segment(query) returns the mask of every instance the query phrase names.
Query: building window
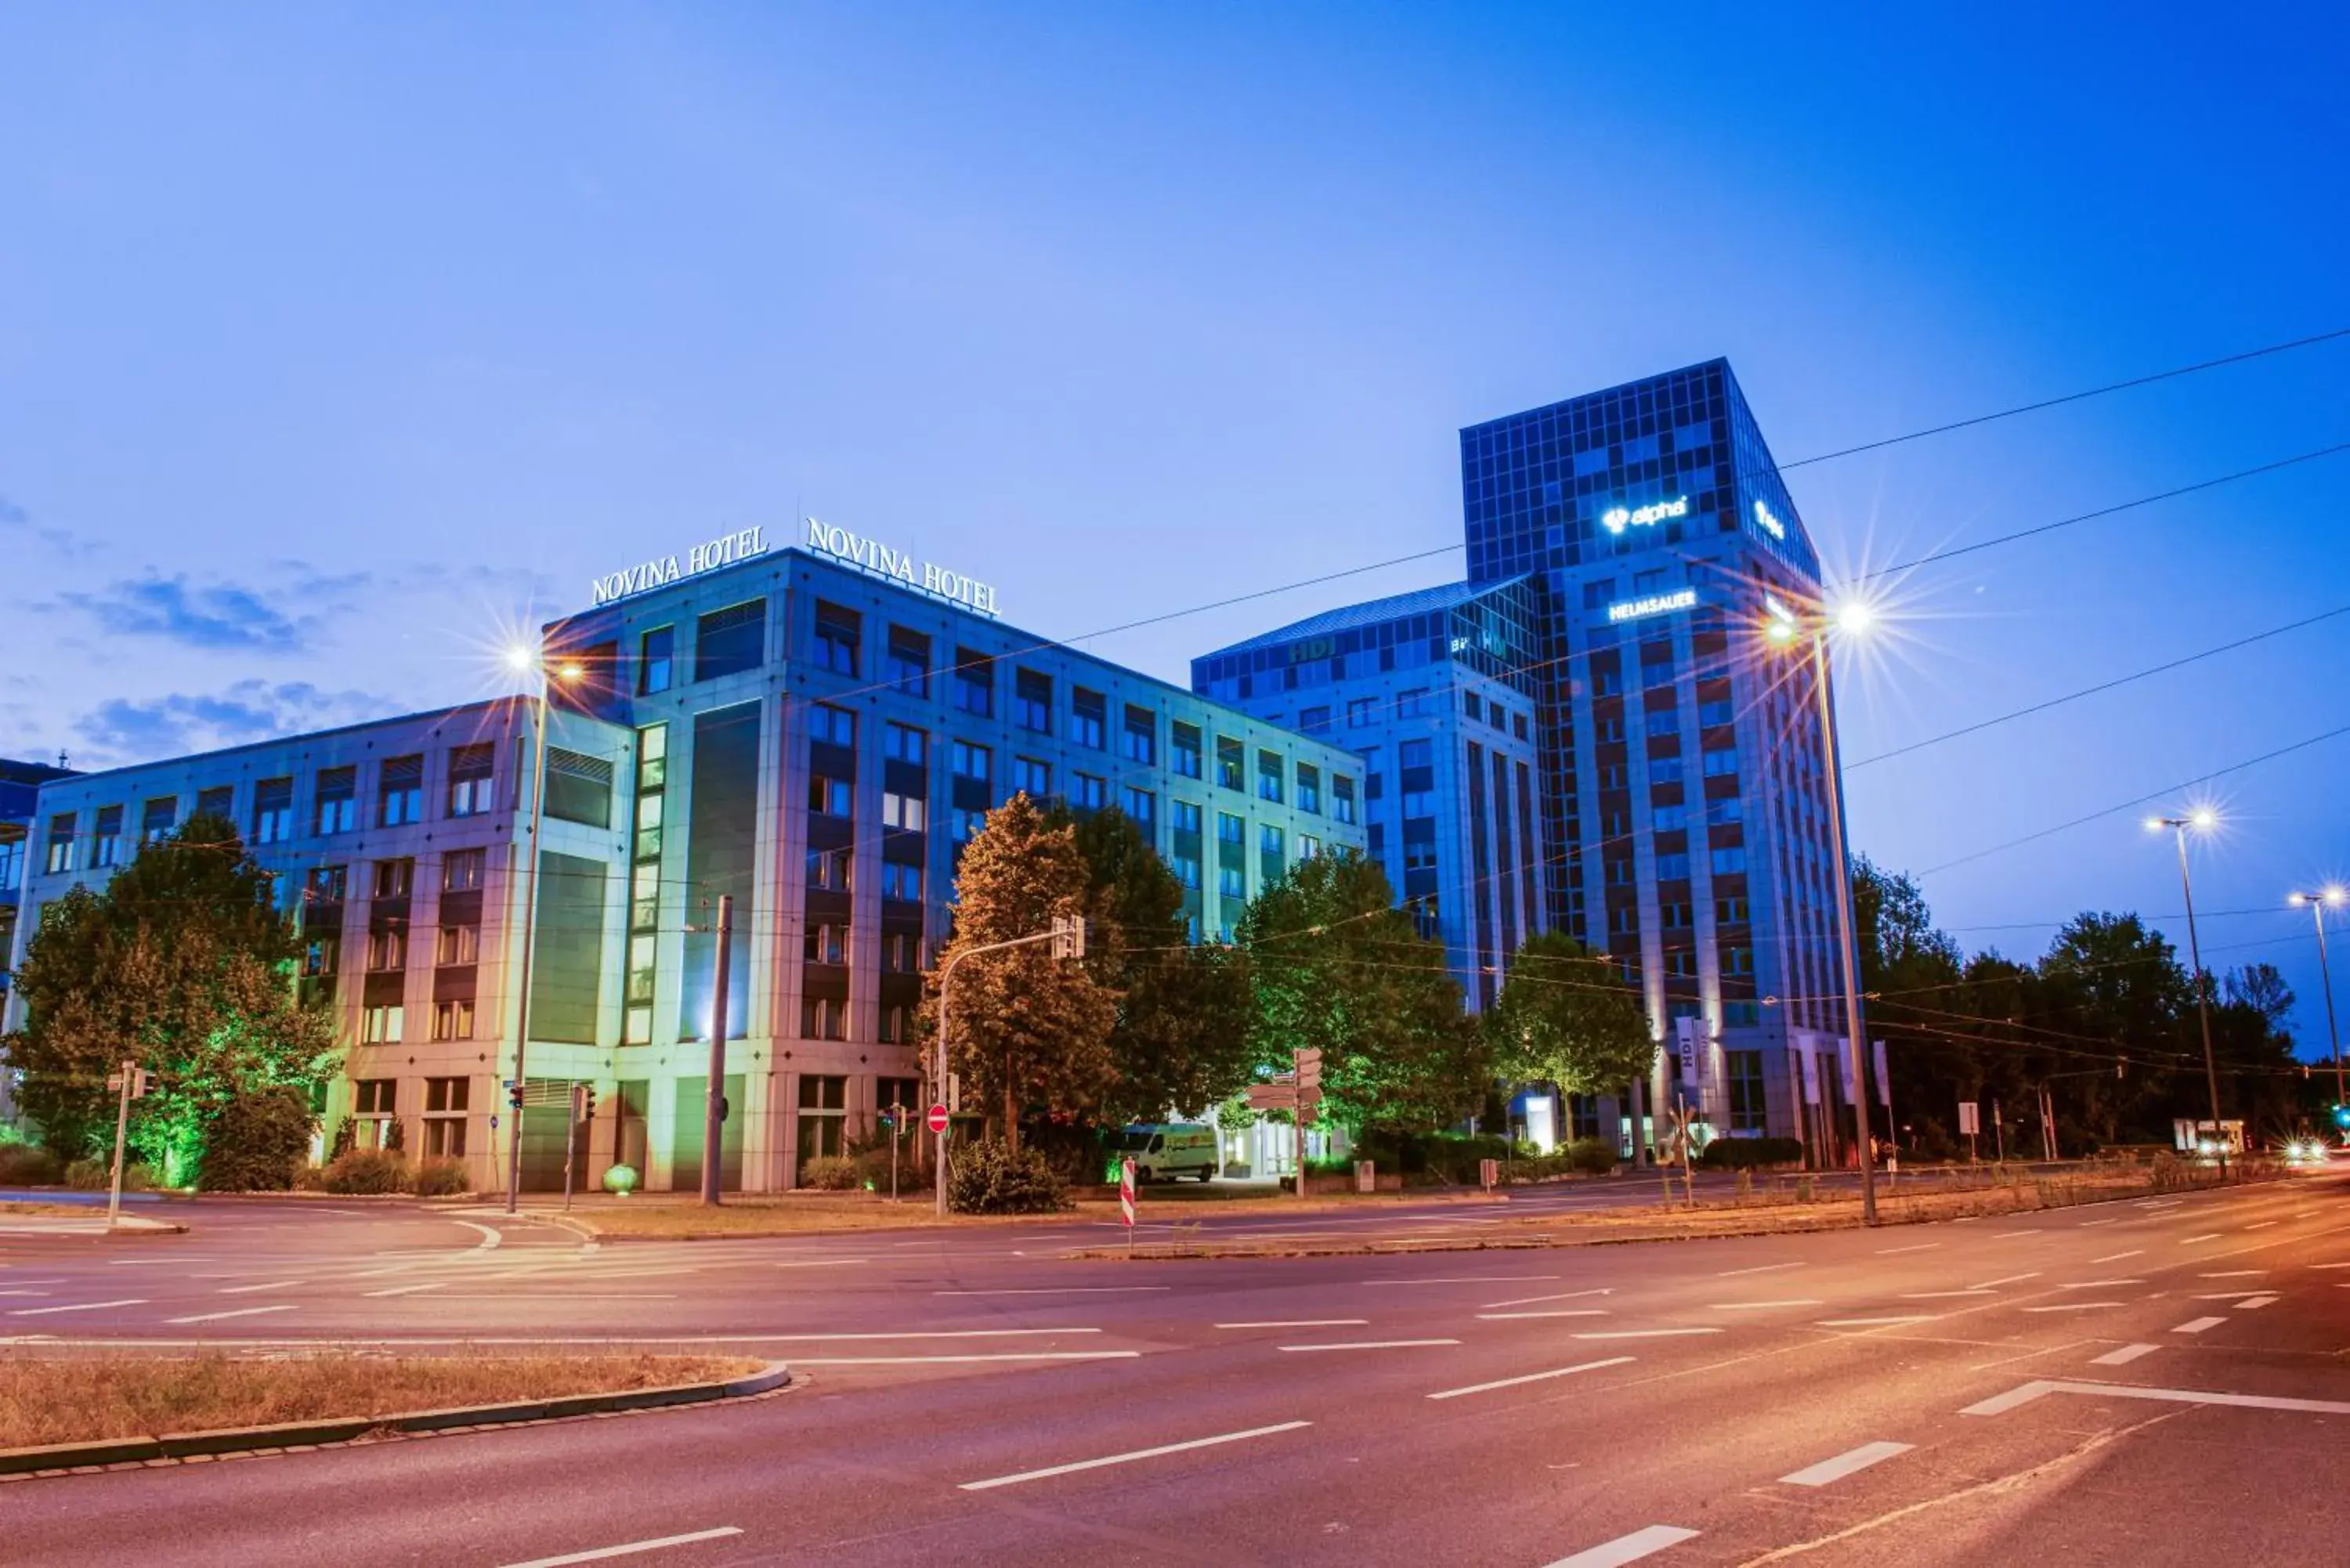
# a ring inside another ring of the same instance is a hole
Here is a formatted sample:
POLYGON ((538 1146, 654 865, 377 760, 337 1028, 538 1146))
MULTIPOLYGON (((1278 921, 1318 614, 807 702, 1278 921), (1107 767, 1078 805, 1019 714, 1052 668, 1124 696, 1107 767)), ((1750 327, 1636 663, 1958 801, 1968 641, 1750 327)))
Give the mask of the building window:
POLYGON ((1361 728, 1372 726, 1378 722, 1378 700, 1370 698, 1351 699, 1347 705, 1347 723, 1348 728, 1361 728))
POLYGON ((695 636, 695 681, 705 681, 755 669, 764 661, 766 604, 764 597, 723 607, 698 617, 695 636))
POLYGON ((1320 772, 1318 768, 1311 764, 1300 763, 1297 767, 1297 807, 1302 812, 1318 815, 1321 812, 1320 772))
POLYGON ((1301 708, 1298 726, 1301 731, 1310 735, 1327 732, 1331 725, 1331 710, 1326 706, 1301 708))
POLYGON ((894 1111, 904 1116, 918 1112, 927 1104, 920 1079, 883 1076, 876 1079, 876 1106, 883 1115, 888 1116, 894 1111))
POLYGON ((812 889, 844 892, 852 891, 853 852, 847 848, 812 851, 807 855, 806 886, 812 889))
POLYGON ((1710 728, 1731 724, 1735 717, 1731 699, 1723 698, 1700 702, 1697 711, 1700 726, 1710 728))
POLYGON ((993 716, 993 665, 992 659, 966 649, 957 648, 955 672, 955 706, 962 711, 981 716, 993 716))
MULTIPOLYGON (((143 806, 140 831, 142 843, 155 843, 167 836, 176 825, 177 810, 177 797, 172 796, 148 800, 143 806)), ((0 878, 0 889, 9 888, 14 885, 5 878, 0 878)))
POLYGON ((1106 749, 1106 700, 1101 693, 1073 686, 1071 692, 1071 727, 1069 738, 1074 743, 1097 750, 1106 749))
POLYGON ((463 892, 478 890, 483 887, 485 866, 485 852, 482 847, 449 851, 442 858, 442 891, 446 892, 463 892))
POLYGON ((922 867, 885 861, 882 869, 881 895, 883 898, 916 902, 922 898, 922 867))
POLYGON ((466 1114, 469 1108, 470 1079, 463 1077, 426 1078, 426 1104, 423 1121, 424 1154, 429 1158, 463 1158, 466 1152, 466 1114))
POLYGON ((922 730, 893 722, 887 725, 885 731, 885 758, 918 766, 925 765, 927 757, 927 733, 922 730))
POLYGON ((1051 794, 1049 764, 1038 760, 1024 757, 1015 757, 1012 765, 1012 787, 1015 793, 1025 792, 1033 798, 1041 801, 1051 794))
POLYGON ((409 898, 412 889, 414 860, 409 857, 375 861, 371 896, 377 899, 393 900, 409 898))
POLYGON ((1179 721, 1170 724, 1170 763, 1172 770, 1177 775, 1196 779, 1202 777, 1202 738, 1200 727, 1179 721))
POLYGON ((1244 843, 1244 820, 1240 816, 1232 814, 1218 813, 1218 842, 1237 846, 1244 843))
POLYGON ((378 826, 388 827, 417 823, 422 819, 422 784, 424 759, 421 754, 386 759, 381 765, 379 783, 378 826))
POLYGON ((1762 1132, 1766 1127, 1765 1096, 1762 1052, 1758 1050, 1731 1050, 1724 1053, 1729 1085, 1731 1130, 1738 1132, 1762 1132))
POLYGON ((1257 794, 1259 799, 1277 804, 1284 799, 1284 760, 1279 753, 1262 750, 1258 753, 1257 770, 1257 794))
POLYGON ((441 967, 472 965, 479 961, 480 927, 473 924, 456 924, 439 927, 435 946, 435 965, 441 967))
POLYGON ((926 635, 893 625, 889 628, 886 647, 885 678, 902 693, 920 698, 928 698, 931 655, 931 640, 926 635))
POLYGON ((436 1041, 462 1041, 473 1039, 474 1002, 470 999, 447 999, 434 1002, 432 1038, 436 1041))
POLYGON ((638 692, 641 695, 657 694, 670 690, 674 680, 674 651, 675 629, 673 626, 664 626, 643 632, 639 641, 638 692))
POLYGON ((111 867, 119 862, 124 809, 120 804, 102 807, 97 812, 90 862, 93 868, 111 867))
POLYGON ((1753 972, 1752 950, 1751 946, 1737 945, 1722 947, 1720 950, 1722 973, 1727 976, 1752 976, 1753 972))
POLYGON ((807 997, 803 999, 802 1018, 802 1036, 813 1040, 840 1041, 846 1038, 846 1003, 844 1000, 829 997, 807 997))
POLYGON ((1107 804, 1107 781, 1102 777, 1076 772, 1072 776, 1071 804, 1076 809, 1083 811, 1097 811, 1107 804))
POLYGON ((1198 856, 1179 853, 1171 857, 1171 864, 1180 885, 1182 888, 1196 890, 1201 887, 1201 864, 1198 856))
POLYGON ((1406 790, 1401 794, 1401 808, 1404 818, 1409 820, 1430 817, 1434 815, 1434 792, 1430 790, 1406 790))
POLYGON ((1399 718, 1420 717, 1426 715, 1429 692, 1426 688, 1410 690, 1400 692, 1396 699, 1396 715, 1399 718))
POLYGON ((1156 795, 1151 792, 1127 785, 1122 792, 1121 808, 1143 831, 1146 838, 1149 837, 1156 817, 1156 795))
POLYGON ((1739 846, 1714 849, 1711 853, 1711 871, 1718 876, 1741 874, 1747 868, 1743 848, 1739 846))
POLYGON ((1314 860, 1322 851, 1322 840, 1315 836, 1300 834, 1297 843, 1297 855, 1300 861, 1314 860))
POLYGON ((1334 774, 1332 781, 1334 819, 1343 824, 1353 825, 1357 821, 1357 812, 1355 782, 1350 776, 1334 774))
POLYGON ((1217 783, 1220 787, 1236 792, 1243 791, 1244 748, 1239 740, 1220 736, 1216 739, 1217 783))
POLYGON ((197 793, 195 815, 213 816, 227 821, 233 817, 234 785, 221 785, 202 789, 197 793))
POLYGON ((317 835, 324 836, 351 831, 356 828, 356 769, 353 765, 323 770, 317 774, 316 819, 317 835))
POLYGON ((882 797, 882 824, 886 827, 906 831, 921 831, 927 826, 926 802, 921 798, 885 791, 882 797))
POLYGON ((291 778, 260 780, 255 785, 253 810, 253 842, 258 846, 283 842, 292 837, 293 782, 291 778))
POLYGON ((1245 881, 1244 869, 1238 867, 1219 867, 1219 894, 1226 898, 1245 899, 1245 881))
POLYGON ((921 940, 918 935, 909 932, 885 932, 882 938, 881 964, 883 971, 888 973, 912 974, 920 973, 922 968, 921 940))
POLYGON ((1040 733, 1050 733, 1052 729, 1052 678, 1023 668, 1015 671, 1014 721, 1019 727, 1040 733))
POLYGON ((367 1044, 400 1044, 404 1038, 404 1007, 398 1003, 386 1005, 369 1005, 364 1009, 362 1018, 362 1041, 367 1044))
POLYGON ((1150 710, 1129 704, 1125 706, 1120 753, 1126 760, 1145 765, 1154 765, 1156 762, 1156 716, 1150 710))
POLYGON ((405 969, 407 954, 407 936, 405 930, 397 927, 369 931, 368 950, 368 968, 370 972, 389 972, 405 969))
POLYGON ((1716 922, 1722 925, 1749 923, 1751 915, 1748 898, 1742 896, 1716 898, 1716 922))
POLYGON ((305 978, 321 978, 333 975, 338 971, 339 951, 339 938, 331 934, 318 934, 306 937, 301 971, 305 978))
POLYGON ((1739 764, 1738 752, 1733 748, 1705 750, 1702 753, 1702 773, 1707 777, 1736 776, 1739 764))
POLYGON ((1651 785, 1678 785, 1684 782, 1683 761, 1679 755, 1650 757, 1648 763, 1648 780, 1651 785))
MULTIPOLYGON (((845 1153, 846 1106, 846 1077, 837 1075, 804 1075, 799 1078, 796 1161, 800 1171, 812 1158, 840 1158, 845 1153)), ((811 1034, 815 1038, 837 1039, 842 1036, 836 1034, 811 1034)))
POLYGON ((804 939, 804 959, 806 963, 843 967, 849 962, 849 929, 845 926, 829 923, 821 923, 809 927, 804 939))
POLYGON ((950 824, 950 836, 952 843, 959 846, 968 843, 984 828, 985 810, 956 807, 951 810, 950 824))
POLYGON ((852 815, 852 787, 850 782, 820 774, 812 774, 809 781, 808 794, 808 809, 812 814, 844 818, 852 815))
POLYGON ((820 703, 813 706, 810 711, 810 734, 812 741, 844 748, 854 748, 856 742, 856 714, 847 710, 820 703))
POLYGON ((310 904, 340 904, 346 899, 348 886, 348 868, 341 865, 321 865, 310 868, 306 878, 304 892, 305 901, 310 904))
POLYGON ((1202 809, 1200 804, 1180 800, 1171 802, 1172 818, 1172 829, 1175 833, 1198 836, 1202 831, 1202 809))
POLYGON ((1650 739, 1676 738, 1679 733, 1679 716, 1677 711, 1669 709, 1648 711, 1646 716, 1645 730, 1646 736, 1650 739))
POLYGON ((494 805, 494 746, 484 743, 454 747, 450 753, 449 816, 464 817, 489 813, 494 805))
POLYGON ((992 748, 962 741, 957 740, 952 742, 951 750, 951 769, 955 777, 969 779, 984 784, 992 783, 992 748))
MULTIPOLYGON (((909 1011, 903 1004, 887 1004, 880 1009, 879 1019, 879 1041, 886 1044, 902 1044, 912 1043, 908 1031, 909 1011)), ((885 1100, 880 1103, 885 1109, 890 1104, 912 1105, 909 1100, 885 1100)), ((913 1082, 910 1080, 880 1080, 883 1085, 894 1082, 913 1082)))
POLYGON ((1685 852, 1659 854, 1656 857, 1655 877, 1661 881, 1687 880, 1690 874, 1690 857, 1685 852))

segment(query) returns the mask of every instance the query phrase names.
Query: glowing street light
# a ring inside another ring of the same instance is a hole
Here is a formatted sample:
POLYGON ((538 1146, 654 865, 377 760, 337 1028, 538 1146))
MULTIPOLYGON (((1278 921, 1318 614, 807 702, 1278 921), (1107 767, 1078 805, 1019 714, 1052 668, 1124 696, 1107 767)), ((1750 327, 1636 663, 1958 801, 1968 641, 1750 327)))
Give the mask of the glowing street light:
POLYGON ((518 962, 519 1012, 513 1085, 506 1111, 511 1116, 506 1211, 514 1214, 518 1209, 522 1124, 526 1079, 525 1070, 529 1020, 531 961, 535 942, 538 867, 546 769, 547 698, 551 682, 577 680, 585 670, 575 661, 547 667, 538 649, 516 641, 503 649, 502 661, 516 677, 539 676, 534 707, 533 778, 527 853, 528 890, 523 913, 522 950, 518 962))
POLYGON ((1842 789, 1826 649, 1830 630, 1853 639, 1866 636, 1878 622, 1874 605, 1856 597, 1834 606, 1812 605, 1802 617, 1773 596, 1765 594, 1762 631, 1767 642, 1789 649, 1808 632, 1827 788, 1828 826, 1835 871, 1837 935, 1842 963, 1850 1078, 1856 1093, 1856 1149, 1865 1226, 1877 1223, 1868 1085, 1848 857, 1842 815, 1842 789))
POLYGON ((2219 821, 2215 811, 2206 806, 2193 808, 2186 816, 2148 816, 2145 825, 2150 833, 2171 829, 2176 839, 2190 944, 2190 956, 2207 1073, 2207 1085, 2214 1141, 2218 1144, 2221 1170, 2226 1171, 2226 1141, 2222 1129, 2219 1085, 2210 1024, 2207 987, 2200 961, 2185 836, 2190 827, 2204 834, 2214 830, 2219 821))
POLYGON ((2316 930, 2329 1029, 2334 1053, 2337 1084, 2335 1107, 2350 1103, 2350 1093, 2345 1093, 2344 1063, 2331 986, 2323 910, 2329 906, 2341 907, 2350 897, 2339 885, 2329 885, 2315 893, 2294 892, 2289 895, 2288 903, 2297 907, 2306 904, 2312 910, 2316 930))

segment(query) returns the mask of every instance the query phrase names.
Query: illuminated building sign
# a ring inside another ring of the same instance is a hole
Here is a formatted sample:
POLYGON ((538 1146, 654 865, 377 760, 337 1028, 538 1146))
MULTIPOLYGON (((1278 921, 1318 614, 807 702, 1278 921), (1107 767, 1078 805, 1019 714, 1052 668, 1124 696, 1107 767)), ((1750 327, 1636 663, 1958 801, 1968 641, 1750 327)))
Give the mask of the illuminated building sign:
POLYGON ((927 562, 919 563, 910 556, 811 517, 806 520, 806 540, 808 547, 991 617, 997 613, 994 587, 927 562))
POLYGON ((1776 517, 1763 501, 1757 499, 1753 504, 1753 513, 1760 526, 1775 539, 1784 540, 1786 536, 1785 527, 1776 517))
POLYGON ((1698 597, 1694 588, 1684 588, 1675 592, 1616 602, 1607 607, 1607 618, 1611 624, 1691 608, 1698 603, 1698 597))
POLYGON ((655 558, 592 581, 592 604, 599 606, 766 553, 768 546, 762 525, 727 535, 691 547, 681 568, 677 555, 655 558))
POLYGON ((1686 495, 1668 501, 1655 503, 1630 509, 1618 505, 1603 514, 1599 521, 1611 534, 1621 535, 1630 526, 1650 526, 1661 521, 1684 517, 1688 514, 1689 504, 1686 495))

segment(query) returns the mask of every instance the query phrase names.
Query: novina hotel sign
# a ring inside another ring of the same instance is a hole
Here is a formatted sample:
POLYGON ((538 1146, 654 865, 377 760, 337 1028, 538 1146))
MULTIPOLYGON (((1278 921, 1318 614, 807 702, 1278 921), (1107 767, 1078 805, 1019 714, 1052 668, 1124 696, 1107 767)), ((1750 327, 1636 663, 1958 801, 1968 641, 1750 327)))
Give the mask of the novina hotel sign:
POLYGON ((764 525, 732 533, 693 546, 687 554, 683 566, 675 554, 652 559, 598 578, 592 583, 592 604, 598 607, 768 552, 764 525))
POLYGON ((928 562, 918 562, 912 556, 811 517, 806 520, 807 546, 816 551, 993 618, 997 612, 994 586, 928 562))

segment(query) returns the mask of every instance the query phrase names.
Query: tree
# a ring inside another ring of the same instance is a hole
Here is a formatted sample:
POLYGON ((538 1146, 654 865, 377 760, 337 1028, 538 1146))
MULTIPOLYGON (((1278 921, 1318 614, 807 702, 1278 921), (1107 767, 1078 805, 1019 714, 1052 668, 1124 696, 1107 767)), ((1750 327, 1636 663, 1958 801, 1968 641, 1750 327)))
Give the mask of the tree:
POLYGON ((1488 1076, 1482 1038, 1462 1015, 1461 986, 1449 971, 1441 944, 1418 935, 1409 915, 1394 907, 1390 886, 1377 864, 1348 849, 1296 862, 1248 905, 1234 936, 1246 953, 1253 1012, 1249 1037, 1257 1064, 1285 1065, 1295 1048, 1323 1052, 1323 1085, 1329 1114, 1357 1127, 1417 1133, 1458 1119, 1477 1106, 1488 1076))
POLYGON ((200 814, 168 838, 146 846, 100 892, 78 887, 46 906, 15 982, 26 1007, 25 1026, 8 1040, 10 1062, 25 1075, 18 1096, 52 1149, 68 1158, 100 1155, 110 1138, 115 1106, 105 1078, 125 1058, 154 1073, 157 1089, 133 1105, 130 1148, 176 1185, 193 1174, 210 1124, 239 1096, 282 1086, 310 1094, 339 1067, 331 1020, 323 1006, 297 1003, 291 971, 299 943, 292 920, 275 908, 270 875, 247 855, 231 823, 200 814))
MULTIPOLYGON (((962 958, 974 950, 1048 930, 1055 919, 1078 919, 1087 913, 1087 869, 1071 826, 1050 826, 1034 801, 1022 792, 988 815, 982 831, 966 845, 956 881, 955 930, 927 987, 924 1022, 934 1049, 939 1023, 937 977, 956 963, 947 1064, 964 1078, 980 1102, 1001 1104, 1007 1149, 1017 1151, 1020 1117, 1029 1108, 1077 1116, 1092 1112, 1116 1087, 1108 1041, 1117 1019, 1118 992, 1096 971, 1109 961, 1090 956, 1085 964, 1054 959, 1044 942, 962 958)), ((1102 947, 1115 945, 1115 929, 1098 929, 1102 947)))
POLYGON ((1639 993, 1624 981, 1614 964, 1564 932, 1551 931, 1529 938, 1517 952, 1502 992, 1482 1020, 1497 1072, 1521 1082, 1549 1082, 1566 1094, 1587 1095, 1647 1075, 1658 1050, 1639 993))
POLYGON ((1243 959, 1234 949, 1187 942, 1180 884, 1133 820, 1114 807, 1079 818, 1056 806, 1047 821, 1070 827, 1087 870, 1087 907, 1097 934, 1113 930, 1118 940, 1092 943, 1095 972, 1118 992, 1118 1014, 1108 1041, 1113 1079, 1100 1106, 1105 1121, 1151 1120, 1170 1108, 1187 1115, 1203 1112, 1248 1083, 1254 1057, 1249 1039, 1250 999, 1243 959))

